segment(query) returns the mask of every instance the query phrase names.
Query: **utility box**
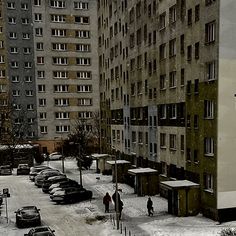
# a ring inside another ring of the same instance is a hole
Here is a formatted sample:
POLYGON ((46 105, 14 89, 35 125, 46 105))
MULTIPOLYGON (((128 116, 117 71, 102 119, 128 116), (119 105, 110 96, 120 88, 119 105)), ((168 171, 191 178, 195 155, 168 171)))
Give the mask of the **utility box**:
POLYGON ((168 213, 171 214, 182 217, 185 216, 193 216, 198 214, 200 210, 200 199, 199 184, 186 180, 178 180, 174 181, 165 181, 160 183, 161 188, 166 189, 168 193, 168 213))

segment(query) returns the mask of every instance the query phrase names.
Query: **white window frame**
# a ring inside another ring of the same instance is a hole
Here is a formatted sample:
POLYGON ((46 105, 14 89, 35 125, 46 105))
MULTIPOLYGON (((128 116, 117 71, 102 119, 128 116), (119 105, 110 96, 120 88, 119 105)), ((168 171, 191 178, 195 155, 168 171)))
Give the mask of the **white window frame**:
POLYGON ((66 16, 64 15, 58 15, 52 14, 51 17, 51 22, 56 23, 62 23, 66 22, 66 16))
POLYGON ((66 2, 63 0, 50 0, 50 7, 53 8, 60 8, 61 9, 66 7, 66 2))
POLYGON ((214 156, 214 139, 210 137, 206 137, 204 140, 204 155, 207 156, 214 156))
POLYGON ((53 71, 53 78, 56 79, 68 79, 68 71, 53 71))
POLYGON ((169 104, 169 111, 170 119, 177 119, 177 104, 169 104))
POLYGON ((207 62, 206 65, 206 73, 207 81, 217 80, 216 79, 216 61, 209 61, 211 62, 207 62))
POLYGON ((204 118, 207 119, 213 119, 214 117, 214 101, 212 100, 204 100, 204 118))
POLYGON ((39 98, 38 103, 40 108, 41 107, 45 107, 46 105, 46 99, 44 98, 39 98))
POLYGON ((175 134, 169 134, 169 149, 172 150, 176 150, 177 148, 177 141, 176 138, 177 140, 177 135, 175 134))
POLYGON ((92 98, 79 98, 78 101, 78 105, 81 106, 92 106, 92 98))
POLYGON ((79 38, 85 38, 83 39, 87 38, 86 39, 90 38, 90 31, 86 30, 77 30, 76 33, 76 37, 79 38))
POLYGON ((68 65, 68 58, 66 57, 53 57, 52 60, 53 60, 53 64, 58 65, 68 65))
POLYGON ((34 16, 34 21, 37 22, 42 22, 42 14, 40 13, 35 13, 34 16))
POLYGON ((60 126, 56 126, 56 132, 59 133, 66 133, 70 132, 70 126, 68 125, 58 125, 60 126))
POLYGON ((52 43, 52 50, 59 51, 67 51, 67 43, 52 43))
POLYGON ((216 37, 216 23, 217 22, 213 21, 208 23, 205 25, 205 43, 213 43, 215 41, 216 37))
POLYGON ((49 131, 47 131, 47 126, 40 126, 40 132, 41 134, 45 134, 49 131))
POLYGON ((54 92, 59 93, 64 92, 68 92, 69 90, 69 85, 66 85, 62 84, 64 85, 54 85, 54 92))
POLYGON ((58 107, 62 107, 69 106, 69 98, 57 98, 55 99, 54 100, 54 105, 58 107))
POLYGON ((24 79, 26 83, 32 83, 33 81, 33 80, 32 76, 25 76, 24 79))
POLYGON ((77 78, 80 79, 91 79, 92 77, 92 72, 90 71, 77 71, 77 78))
POLYGON ((55 119, 62 120, 63 120, 67 119, 68 121, 69 117, 69 112, 55 112, 55 119))
POLYGON ((161 104, 160 107, 160 119, 166 119, 166 117, 167 105, 165 104, 161 104))
POLYGON ((74 9, 79 10, 88 10, 89 8, 89 3, 88 2, 80 1, 74 1, 74 9))
POLYGON ((80 93, 91 93, 92 91, 92 85, 78 85, 77 88, 77 92, 80 93))
POLYGON ((204 173, 204 184, 205 190, 212 192, 213 192, 213 188, 214 184, 213 175, 208 173, 204 173))
POLYGON ((76 58, 76 63, 77 65, 81 65, 90 66, 91 64, 91 58, 85 58, 79 57, 81 58, 76 58))
POLYGON ((172 88, 176 88, 177 84, 176 71, 171 71, 169 75, 169 88, 172 89, 172 88))

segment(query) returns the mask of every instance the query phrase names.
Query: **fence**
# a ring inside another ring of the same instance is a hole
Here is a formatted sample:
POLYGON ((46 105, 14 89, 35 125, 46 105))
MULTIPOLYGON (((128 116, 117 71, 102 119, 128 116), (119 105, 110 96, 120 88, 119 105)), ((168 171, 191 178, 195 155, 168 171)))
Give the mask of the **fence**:
MULTIPOLYGON (((124 226, 122 222, 119 221, 119 230, 120 234, 124 235, 125 236, 135 236, 135 234, 125 226, 124 226)), ((116 228, 117 224, 116 218, 115 215, 111 214, 110 215, 110 220, 114 228, 116 228)))

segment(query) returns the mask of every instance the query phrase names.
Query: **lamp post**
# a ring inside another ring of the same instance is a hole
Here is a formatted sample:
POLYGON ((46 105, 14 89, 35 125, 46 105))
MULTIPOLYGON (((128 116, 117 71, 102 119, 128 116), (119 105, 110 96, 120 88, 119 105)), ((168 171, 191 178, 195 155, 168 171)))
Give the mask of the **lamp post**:
MULTIPOLYGON (((115 152, 115 186, 116 200, 116 204, 115 202, 116 208, 116 218, 117 226, 117 230, 119 230, 119 204, 118 193, 118 189, 117 174, 117 157, 115 152)), ((115 147, 112 146, 112 150, 115 150, 115 147)))

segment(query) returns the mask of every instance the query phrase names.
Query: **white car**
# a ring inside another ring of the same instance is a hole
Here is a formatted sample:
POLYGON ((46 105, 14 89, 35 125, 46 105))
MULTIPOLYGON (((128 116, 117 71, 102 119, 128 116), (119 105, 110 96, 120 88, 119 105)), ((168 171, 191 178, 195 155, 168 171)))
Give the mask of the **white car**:
POLYGON ((54 152, 49 155, 49 160, 58 160, 62 159, 62 154, 58 152, 54 152))
POLYGON ((58 191, 62 191, 62 188, 58 187, 54 188, 50 191, 50 194, 53 194, 58 191))

